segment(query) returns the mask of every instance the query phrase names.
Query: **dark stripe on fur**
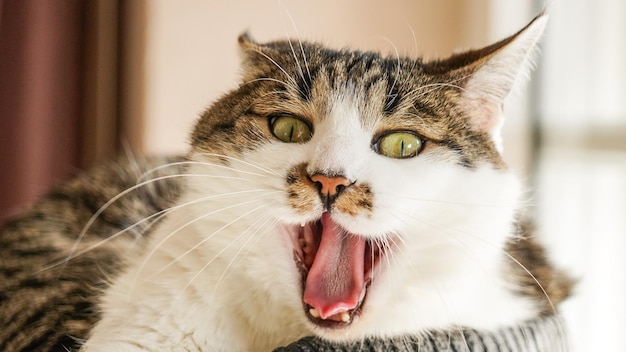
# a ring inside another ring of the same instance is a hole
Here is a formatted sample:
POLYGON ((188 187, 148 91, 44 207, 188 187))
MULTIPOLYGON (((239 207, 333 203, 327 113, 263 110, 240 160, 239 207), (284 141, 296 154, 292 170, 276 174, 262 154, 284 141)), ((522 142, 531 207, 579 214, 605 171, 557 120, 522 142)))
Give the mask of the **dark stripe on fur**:
MULTIPOLYGON (((95 169, 57 187, 23 216, 8 223, 0 235, 0 332, 0 351, 66 351, 76 345, 78 340, 86 338, 91 326, 99 318, 95 306, 101 291, 106 285, 105 279, 116 274, 123 266, 117 247, 134 243, 136 233, 142 233, 145 225, 62 265, 46 269, 49 265, 70 255, 70 250, 83 227, 101 206, 121 192, 136 184, 140 175, 144 172, 169 160, 163 158, 146 160, 126 160, 122 163, 106 165, 95 169)), ((154 183, 131 192, 105 211, 85 234, 78 249, 83 249, 169 206, 178 195, 179 186, 175 178, 154 183)), ((183 172, 181 167, 175 166, 149 175, 154 177, 183 172)))

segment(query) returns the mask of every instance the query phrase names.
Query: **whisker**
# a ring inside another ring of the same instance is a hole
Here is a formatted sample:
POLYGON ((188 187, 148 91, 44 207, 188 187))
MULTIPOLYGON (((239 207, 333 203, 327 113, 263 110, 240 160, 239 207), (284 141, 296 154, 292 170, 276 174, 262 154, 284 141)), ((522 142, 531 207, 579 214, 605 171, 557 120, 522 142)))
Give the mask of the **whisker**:
MULTIPOLYGON (((469 236, 484 243, 485 244, 501 252, 518 266, 525 272, 526 272, 533 281, 542 292, 548 303, 552 311, 556 312, 556 308, 544 287, 543 286, 532 272, 524 265, 504 249, 497 246, 483 238, 482 237, 466 231, 462 232, 455 230, 455 232, 463 236, 469 236)), ((425 224, 441 232, 462 246, 467 252, 467 253, 473 257, 477 257, 470 247, 450 230, 441 226, 429 222, 414 216, 412 218, 425 224)), ((482 270, 486 270, 484 266, 482 270)))
POLYGON ((202 155, 207 156, 222 158, 233 161, 239 162, 246 165, 257 169, 263 171, 267 173, 276 176, 281 177, 283 176, 279 173, 269 168, 258 165, 251 162, 246 161, 242 159, 226 155, 214 153, 207 152, 203 152, 202 155))
POLYGON ((384 108, 389 108, 393 103, 397 97, 397 94, 393 94, 393 92, 397 83, 398 78, 401 74, 401 60, 399 52, 397 47, 392 40, 384 36, 379 36, 384 40, 389 44, 390 44, 394 51, 397 60, 396 64, 397 68, 396 75, 394 76, 394 80, 386 96, 393 98, 388 102, 388 105, 384 108))
MULTIPOLYGON (((419 55, 419 48, 416 34, 414 29, 412 25, 408 22, 406 18, 404 20, 405 24, 408 28, 412 36, 414 47, 414 55, 417 56, 419 55)), ((411 60, 412 62, 411 70, 410 71, 414 70, 416 66, 418 61, 416 60, 411 60)))
MULTIPOLYGON (((297 56, 292 42, 285 26, 283 22, 283 29, 293 57, 300 76, 307 90, 310 90, 310 86, 309 86, 306 78, 305 78, 303 69, 297 56)), ((287 11, 288 15, 290 14, 287 11)), ((292 18, 292 22, 293 24, 293 20, 292 18)))
POLYGON ((296 28, 296 32, 299 44, 300 50, 302 52, 304 64, 307 71, 307 75, 310 82, 312 81, 312 78, 308 61, 305 50, 304 49, 303 44, 300 38, 300 36, 296 28))
MULTIPOLYGON (((256 237, 255 244, 262 236, 256 236, 260 229, 271 219, 271 215, 267 211, 266 213, 249 226, 247 230, 249 230, 254 227, 257 227, 253 232, 249 234, 245 242, 241 245, 220 276, 216 283, 214 287, 214 291, 218 291, 217 290, 220 284, 225 277, 231 266, 236 262, 237 258, 240 260, 248 255, 253 246, 249 246, 250 241, 256 237), (240 259, 240 254, 244 248, 248 248, 242 257, 240 259)), ((245 231, 236 238, 233 242, 247 232, 245 231)), ((276 224, 277 222, 276 220, 271 223, 276 224)), ((272 226, 268 226, 269 229, 272 226)))
MULTIPOLYGON (((283 2, 281 1, 281 5, 283 5, 283 9, 287 15, 296 34, 296 39, 297 37, 300 49, 302 54, 309 81, 313 80, 312 79, 311 74, 307 60, 306 54, 303 45, 299 32, 293 17, 291 13, 283 2)), ((293 48, 291 45, 291 41, 289 41, 290 46, 295 58, 295 53, 293 48)), ((305 83, 309 89, 312 87, 308 86, 307 80, 302 77, 305 83)), ((299 61, 297 66, 300 66, 299 61)), ((286 33, 286 28, 285 31, 286 33)), ((296 60, 297 62, 297 57, 296 60)))
POLYGON ((242 84, 243 85, 251 84, 257 82, 261 82, 265 81, 278 83, 285 86, 286 88, 293 87, 290 83, 277 79, 266 77, 260 77, 262 78, 258 78, 251 80, 250 80, 242 84))
POLYGON ((410 263, 411 269, 415 271, 415 267, 414 267, 413 262, 409 257, 410 256, 407 250, 407 245, 402 236, 388 236, 386 239, 387 244, 385 249, 386 253, 392 253, 391 261, 392 260, 396 266, 398 259, 397 260, 398 255, 402 255, 405 258, 409 258, 406 262, 410 263))
POLYGON ((67 257, 40 270, 42 271, 49 270, 53 268, 77 258, 109 242, 131 230, 154 218, 156 218, 147 225, 143 230, 144 232, 149 229, 152 225, 156 223, 163 217, 179 209, 195 204, 209 200, 217 199, 225 197, 249 193, 260 192, 266 190, 248 190, 242 191, 221 194, 219 195, 207 196, 184 203, 176 205, 166 209, 161 210, 111 235, 106 238, 101 240, 94 244, 75 253, 69 257, 67 257))
MULTIPOLYGON (((276 219, 274 219, 271 223, 271 224, 267 226, 268 231, 270 229, 274 226, 280 222, 276 219)), ((252 247, 249 247, 244 255, 245 256, 249 255, 248 254, 252 249, 252 247)), ((261 238, 263 237, 259 236, 258 236, 256 240, 257 241, 261 238)), ((266 231, 261 234, 265 234, 268 232, 266 231)), ((263 222, 264 225, 267 221, 267 220, 263 222)), ((268 216, 268 220, 272 218, 268 216)))
MULTIPOLYGON (((247 181, 243 178, 210 175, 198 174, 174 174, 172 175, 167 175, 161 176, 148 180, 142 182, 130 187, 116 195, 99 208, 91 217, 83 227, 76 239, 70 251, 69 257, 74 257, 80 243, 97 218, 107 209, 113 204, 121 198, 134 191, 140 188, 151 184, 155 182, 170 179, 181 177, 205 177, 218 178, 237 179, 247 181)), ((63 271, 68 261, 64 261, 62 265, 61 271, 63 271)))
POLYGON ((304 95, 304 91, 303 93, 298 86, 298 85, 294 78, 289 75, 288 72, 273 59, 269 56, 261 51, 255 49, 254 51, 266 58, 269 61, 284 74, 291 83, 292 84, 288 85, 290 87, 301 94, 304 95))
MULTIPOLYGON (((261 205, 246 212, 242 214, 219 229, 215 231, 190 249, 182 255, 178 257, 173 261, 161 270, 165 270, 170 264, 179 260, 190 252, 194 250, 198 247, 205 242, 210 239, 222 230, 231 225, 240 219, 255 211, 265 208, 265 205, 261 205)), ((173 300, 178 300, 187 289, 205 269, 234 243, 234 240, 229 244, 223 248, 196 273, 192 277, 188 282, 181 290, 181 292, 173 300)))
POLYGON ((547 292, 533 273, 524 265, 517 259, 505 250, 503 250, 504 254, 523 270, 527 273, 539 288, 542 292, 546 299, 549 305, 552 312, 557 312, 556 308, 547 292))
MULTIPOLYGON (((468 232, 466 233, 460 233, 463 235, 467 235, 472 237, 486 244, 487 245, 500 251, 522 269, 533 281, 541 291, 547 301, 550 308, 553 312, 556 312, 556 308, 547 292, 543 286, 532 272, 524 265, 520 261, 514 257, 504 249, 500 248, 492 243, 477 235, 468 232)), ((457 237, 456 241, 460 241, 457 237)))
MULTIPOLYGON (((144 259, 140 265, 133 283, 132 287, 134 287, 141 272, 142 272, 150 258, 158 251, 160 247, 164 244, 176 234, 183 229, 194 223, 217 213, 244 205, 253 203, 263 199, 262 197, 257 198, 235 204, 209 212, 195 218, 180 226, 166 236, 154 246, 151 251, 144 256, 144 259)), ((152 275, 151 279, 163 272, 168 268, 196 249, 201 245, 210 239, 222 230, 231 224, 236 220, 240 219, 243 215, 242 214, 234 220, 230 222, 203 239, 198 243, 183 253, 152 275)), ((279 191, 271 191, 270 193, 274 193, 279 191)), ((244 215, 250 213, 247 212, 244 215)))
POLYGON ((433 83, 424 85, 414 89, 406 94, 404 98, 409 98, 412 94, 420 93, 420 95, 415 97, 415 100, 429 93, 446 87, 458 89, 463 91, 466 89, 461 86, 453 84, 452 82, 460 81, 462 78, 458 79, 448 83, 433 83), (423 92, 420 91, 428 88, 432 88, 428 90, 423 92))
POLYGON ((165 164, 158 166, 146 171, 138 177, 137 182, 141 181, 149 175, 159 171, 165 169, 173 167, 189 165, 198 165, 215 167, 233 171, 237 171, 238 173, 262 177, 267 177, 267 175, 252 172, 244 171, 231 167, 221 164, 205 162, 197 161, 179 161, 165 164))

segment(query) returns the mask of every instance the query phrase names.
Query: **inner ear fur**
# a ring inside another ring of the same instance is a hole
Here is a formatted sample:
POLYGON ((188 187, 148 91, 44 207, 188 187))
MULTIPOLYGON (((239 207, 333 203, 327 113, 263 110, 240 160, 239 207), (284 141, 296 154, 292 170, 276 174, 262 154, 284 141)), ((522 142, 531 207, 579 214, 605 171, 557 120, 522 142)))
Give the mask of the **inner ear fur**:
POLYGON ((498 42, 481 49, 467 51, 453 55, 447 59, 434 61, 426 64, 425 71, 430 74, 446 76, 448 83, 461 87, 459 107, 469 119, 470 124, 479 130, 493 135, 499 133, 499 129, 502 124, 501 112, 504 101, 513 89, 528 76, 533 67, 535 55, 548 18, 545 12, 534 18, 531 22, 518 32, 498 42))

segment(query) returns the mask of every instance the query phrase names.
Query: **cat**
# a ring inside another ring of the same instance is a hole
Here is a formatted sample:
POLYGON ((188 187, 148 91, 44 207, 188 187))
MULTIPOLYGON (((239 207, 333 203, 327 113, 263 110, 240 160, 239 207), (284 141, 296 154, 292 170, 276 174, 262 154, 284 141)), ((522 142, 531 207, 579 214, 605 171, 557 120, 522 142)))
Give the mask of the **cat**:
POLYGON ((428 61, 345 49, 334 50, 315 43, 285 40, 260 45, 245 33, 239 38, 243 59, 243 83, 219 99, 200 116, 190 137, 190 151, 185 158, 128 159, 104 165, 59 186, 21 217, 7 224, 0 239, 0 347, 4 350, 47 350, 79 348, 83 351, 269 351, 305 340, 309 346, 350 346, 346 350, 376 346, 374 341, 398 344, 408 346, 414 337, 421 343, 443 331, 446 343, 461 338, 469 351, 471 338, 464 331, 493 331, 556 315, 556 306, 569 295, 572 283, 567 274, 553 266, 523 219, 522 187, 501 157, 502 102, 529 71, 548 16, 542 13, 516 34, 487 47, 455 54, 446 59, 428 61))

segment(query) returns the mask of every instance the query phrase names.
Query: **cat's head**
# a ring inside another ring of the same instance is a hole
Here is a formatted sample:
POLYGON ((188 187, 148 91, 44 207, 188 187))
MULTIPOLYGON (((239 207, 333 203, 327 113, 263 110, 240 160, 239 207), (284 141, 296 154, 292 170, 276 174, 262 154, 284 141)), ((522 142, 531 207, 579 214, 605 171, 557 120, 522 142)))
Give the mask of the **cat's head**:
MULTIPOLYGON (((224 277, 242 275, 249 280, 244 291, 265 301, 266 308, 248 306, 251 316, 275 317, 275 310, 284 311, 286 321, 304 326, 328 338, 357 337, 374 332, 385 334, 415 328, 408 320, 421 312, 430 312, 419 305, 439 299, 446 304, 441 292, 471 269, 467 266, 490 266, 503 259, 502 247, 513 231, 512 221, 517 210, 519 186, 501 159, 499 136, 503 102, 520 77, 527 73, 535 47, 546 21, 541 15, 519 33, 486 48, 457 54, 445 60, 429 61, 348 50, 332 50, 317 44, 295 41, 282 41, 261 45, 244 35, 239 39, 243 52, 243 83, 204 112, 193 133, 190 159, 203 163, 192 167, 192 173, 209 175, 213 178, 190 178, 189 193, 212 199, 199 206, 200 214, 214 214, 222 224, 212 240, 228 264, 224 277)), ((430 324, 447 325, 453 318, 434 316, 430 324)), ((440 315, 439 309, 432 307, 433 315, 440 315)))

